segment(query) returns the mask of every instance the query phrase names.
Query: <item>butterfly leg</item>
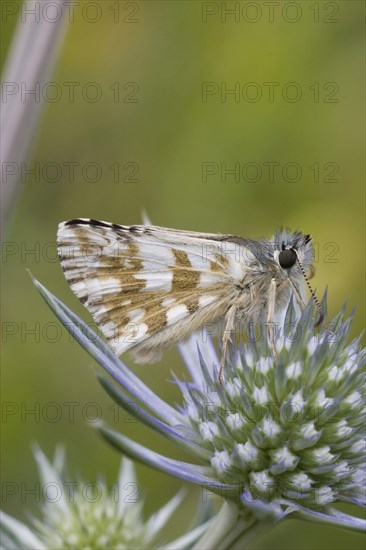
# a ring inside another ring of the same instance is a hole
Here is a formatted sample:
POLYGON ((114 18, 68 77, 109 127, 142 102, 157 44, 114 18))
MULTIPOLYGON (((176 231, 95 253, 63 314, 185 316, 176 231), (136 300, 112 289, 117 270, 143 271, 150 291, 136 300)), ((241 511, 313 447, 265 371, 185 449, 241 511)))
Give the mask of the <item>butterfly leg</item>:
POLYGON ((274 330, 274 321, 273 323, 275 309, 276 289, 276 281, 274 277, 271 280, 269 293, 268 298, 268 303, 267 322, 268 332, 270 344, 275 360, 277 359, 277 353, 275 345, 274 330))
MULTIPOLYGON (((302 311, 303 310, 304 310, 306 306, 306 305, 302 299, 302 298, 298 289, 295 284, 290 280, 292 279, 288 279, 293 289, 298 303, 302 311)), ((333 332, 331 330, 324 328, 324 330, 325 332, 331 334, 329 335, 335 336, 333 332)), ((315 274, 315 269, 314 272, 315 274)))
POLYGON ((299 291, 295 284, 294 284, 290 278, 288 280, 291 286, 294 291, 295 296, 298 303, 302 311, 303 310, 304 310, 306 306, 306 305, 303 300, 299 291))
POLYGON ((237 309, 237 305, 233 304, 226 313, 225 318, 225 328, 222 340, 222 352, 220 364, 219 379, 221 386, 223 386, 223 374, 226 360, 227 348, 228 342, 231 341, 231 336, 234 329, 234 322, 237 309))
POLYGON ((314 277, 316 273, 316 269, 315 269, 314 265, 311 265, 309 269, 309 271, 307 275, 309 280, 313 278, 314 277))

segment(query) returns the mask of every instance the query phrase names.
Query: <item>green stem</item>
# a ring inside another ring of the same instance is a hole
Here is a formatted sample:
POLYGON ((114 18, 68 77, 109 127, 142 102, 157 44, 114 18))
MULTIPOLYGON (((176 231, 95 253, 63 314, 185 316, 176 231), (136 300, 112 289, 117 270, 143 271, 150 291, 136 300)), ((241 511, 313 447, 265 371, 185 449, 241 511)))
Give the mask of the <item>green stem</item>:
POLYGON ((199 550, 203 548, 214 548, 220 550, 243 550, 247 544, 274 524, 267 520, 256 520, 252 515, 247 520, 243 518, 237 505, 232 502, 228 501, 223 504, 212 525, 200 539, 199 539, 192 550, 199 550))
POLYGON ((275 524, 271 521, 257 520, 244 530, 235 540, 231 542, 230 546, 227 546, 228 550, 242 550, 248 546, 251 542, 266 532, 267 533, 269 529, 273 528, 275 524))

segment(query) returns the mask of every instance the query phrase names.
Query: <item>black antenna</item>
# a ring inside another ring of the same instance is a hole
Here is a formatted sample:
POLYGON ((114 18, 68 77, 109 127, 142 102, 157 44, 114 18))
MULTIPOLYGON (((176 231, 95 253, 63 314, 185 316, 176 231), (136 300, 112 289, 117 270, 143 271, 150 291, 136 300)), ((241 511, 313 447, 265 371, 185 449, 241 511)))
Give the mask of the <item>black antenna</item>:
POLYGON ((324 313, 321 305, 317 297, 316 296, 314 291, 310 284, 308 277, 299 259, 299 257, 297 252, 294 248, 294 252, 296 253, 298 263, 307 285, 316 305, 319 313, 319 317, 317 321, 314 326, 316 327, 320 325, 324 319, 324 313))

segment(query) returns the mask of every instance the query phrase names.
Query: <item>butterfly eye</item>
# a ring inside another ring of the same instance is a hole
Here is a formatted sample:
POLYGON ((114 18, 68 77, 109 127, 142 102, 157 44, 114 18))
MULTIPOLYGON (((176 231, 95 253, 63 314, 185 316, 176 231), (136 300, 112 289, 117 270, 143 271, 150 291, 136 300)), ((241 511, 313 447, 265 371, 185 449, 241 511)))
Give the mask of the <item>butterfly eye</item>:
POLYGON ((297 258, 297 256, 294 250, 289 249, 285 249, 280 252, 278 258, 280 266, 284 269, 289 269, 295 265, 297 258))

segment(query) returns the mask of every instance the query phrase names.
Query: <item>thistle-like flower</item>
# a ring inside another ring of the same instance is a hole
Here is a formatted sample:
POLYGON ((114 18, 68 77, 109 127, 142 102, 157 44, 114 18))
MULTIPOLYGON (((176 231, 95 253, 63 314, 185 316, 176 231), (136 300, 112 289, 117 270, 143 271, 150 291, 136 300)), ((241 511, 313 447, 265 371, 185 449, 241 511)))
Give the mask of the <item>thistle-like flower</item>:
POLYGON ((360 349, 359 339, 347 344, 351 319, 344 320, 343 309, 330 324, 331 330, 314 331, 314 308, 311 301, 300 318, 296 318, 295 307, 290 300, 277 342, 275 358, 264 327, 259 338, 231 349, 231 359, 227 361, 223 388, 218 381, 219 360, 211 340, 200 341, 196 336, 179 347, 192 380, 188 382, 176 381, 182 393, 183 403, 181 407, 173 407, 159 398, 115 356, 109 347, 63 304, 36 281, 37 287, 54 312, 76 338, 115 381, 100 375, 101 384, 121 407, 131 407, 131 398, 125 391, 144 404, 147 409, 134 408, 136 418, 189 452, 195 463, 174 460, 153 451, 102 424, 98 427, 103 436, 124 454, 174 476, 201 485, 203 489, 222 495, 227 504, 220 513, 226 515, 200 542, 206 547, 220 543, 224 549, 244 539, 248 530, 275 522, 291 513, 298 517, 354 530, 365 529, 365 521, 343 513, 332 506, 338 502, 349 502, 359 505, 365 505, 365 392, 363 374, 365 351, 360 349))
MULTIPOLYGON (((49 461, 41 450, 37 447, 34 452, 41 482, 42 494, 48 497, 42 505, 42 519, 33 518, 31 528, 1 511, 0 516, 1 548, 7 550, 21 549, 26 550, 59 550, 75 548, 82 549, 111 549, 122 550, 126 549, 163 548, 162 530, 184 498, 183 492, 179 493, 146 521, 143 520, 142 514, 144 502, 132 462, 126 458, 122 459, 118 480, 110 489, 102 479, 97 482, 69 481, 65 474, 65 456, 62 448, 57 449, 53 463, 49 461)), ((197 527, 176 541, 171 542, 167 547, 189 548, 202 534, 208 525, 209 521, 197 527)))

